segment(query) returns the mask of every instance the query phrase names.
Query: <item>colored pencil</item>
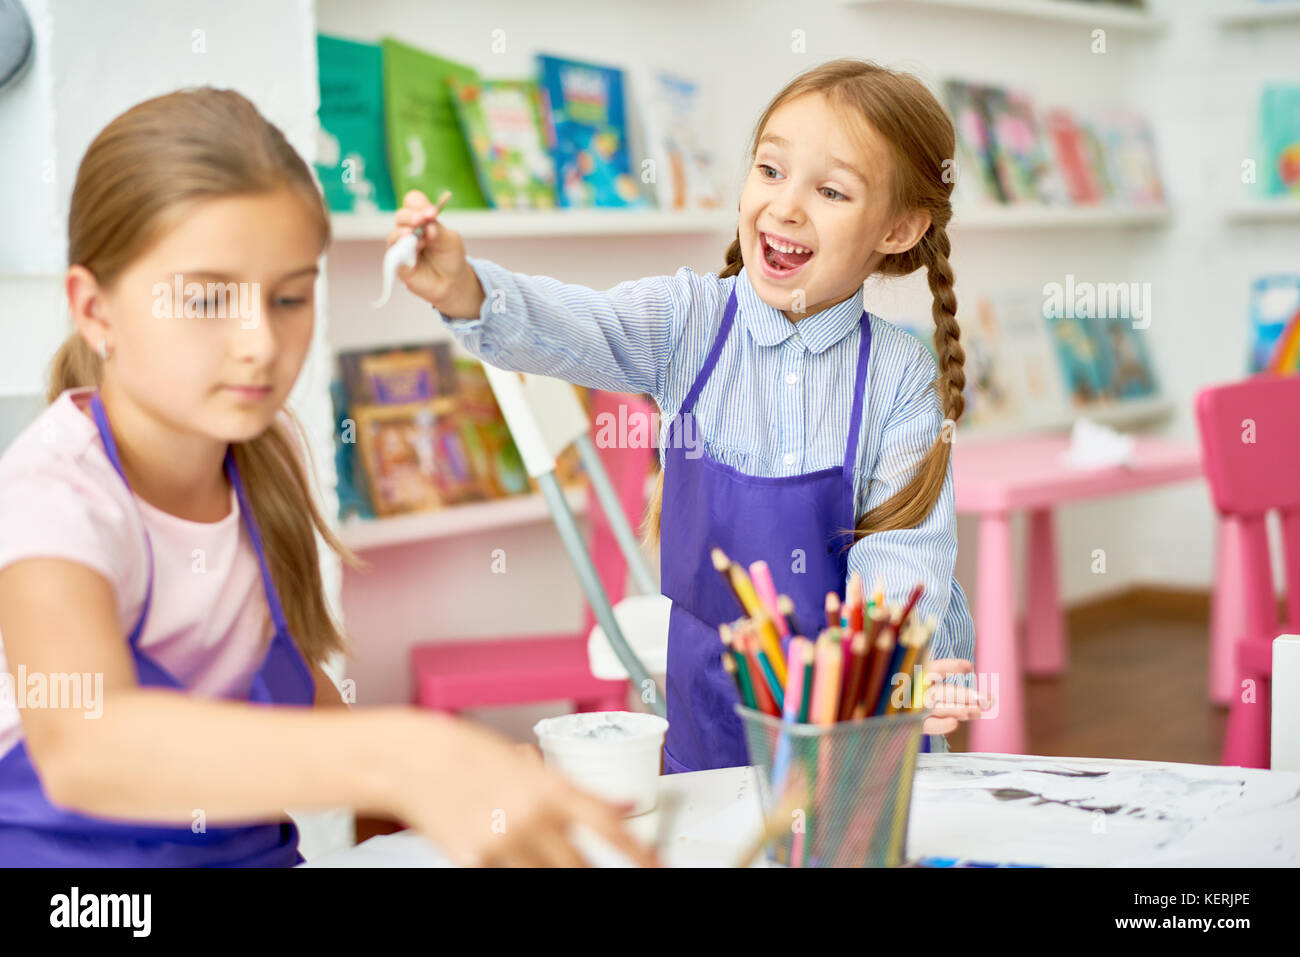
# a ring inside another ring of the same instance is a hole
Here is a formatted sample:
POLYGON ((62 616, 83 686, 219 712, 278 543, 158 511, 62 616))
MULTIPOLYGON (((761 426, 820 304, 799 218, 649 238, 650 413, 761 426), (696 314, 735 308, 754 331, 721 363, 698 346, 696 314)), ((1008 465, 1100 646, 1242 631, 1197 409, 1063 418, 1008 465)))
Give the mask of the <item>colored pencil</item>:
POLYGON ((781 713, 777 708, 765 675, 757 657, 757 643, 747 631, 742 631, 732 640, 740 642, 748 668, 757 707, 763 713, 778 717, 781 713))
POLYGON ((798 630, 795 626, 793 617, 794 611, 794 604, 792 599, 785 595, 778 595, 778 610, 780 618, 784 620, 788 634, 793 635, 797 634, 798 630))
MULTIPOLYGON (((902 661, 907 649, 905 642, 907 633, 901 630, 897 634, 897 641, 887 664, 884 685, 880 693, 876 706, 875 715, 885 715, 896 687, 895 678, 901 667, 902 661)), ((899 628, 903 627, 900 620, 899 628)))
POLYGON ((899 688, 906 689, 898 704, 894 701, 896 696, 892 690, 884 713, 891 715, 907 708, 913 696, 912 682, 913 678, 912 671, 923 638, 922 627, 914 623, 904 631, 900 645, 902 656, 896 672, 891 677, 891 686, 895 677, 902 676, 903 681, 899 688))
POLYGON ((733 645, 733 633, 730 625, 724 624, 718 627, 724 646, 724 667, 738 683, 742 700, 745 706, 752 709, 758 708, 750 679, 748 667, 742 651, 733 645))
POLYGON ((839 720, 848 720, 852 718, 854 707, 861 695, 865 674, 867 655, 867 639, 865 634, 860 631, 853 637, 850 648, 849 664, 846 670, 849 676, 846 691, 842 699, 839 711, 839 720))
POLYGON ((774 622, 781 638, 788 638, 789 634, 779 610, 778 597, 768 564, 764 561, 760 560, 750 564, 749 571, 755 590, 768 615, 774 622))
MULTIPOLYGON (((804 671, 805 667, 804 646, 808 644, 807 640, 800 637, 791 638, 791 651, 782 710, 782 721, 786 725, 796 723, 801 710, 804 685, 804 671)), ((772 779, 773 793, 781 793, 784 788, 791 758, 792 745, 791 736, 783 731, 780 735, 773 764, 772 779)))
POLYGON ((781 650, 780 636, 775 626, 767 614, 750 578, 744 568, 739 563, 729 560, 721 548, 716 548, 711 552, 715 569, 726 575, 734 593, 756 628, 761 645, 774 669, 779 683, 783 683, 785 678, 785 662, 781 650))
POLYGON ((834 723, 838 712, 838 702, 842 662, 842 649, 837 641, 820 639, 817 643, 815 665, 816 670, 813 687, 812 720, 815 724, 829 725, 834 723))
POLYGON ((864 598, 862 578, 855 570, 850 577, 847 592, 847 626, 850 632, 857 632, 863 630, 864 598))
POLYGON ((828 628, 839 628, 841 623, 840 617, 840 600, 837 592, 828 592, 825 601, 826 620, 828 628))
POLYGON ((814 662, 815 658, 814 643, 806 639, 800 639, 803 641, 802 652, 804 658, 803 687, 799 717, 800 723, 809 723, 811 716, 811 706, 815 671, 814 662))
POLYGON ((879 628, 877 637, 870 650, 870 655, 867 665, 867 677, 862 698, 855 704, 854 719, 860 719, 875 714, 875 703, 885 679, 885 672, 892 657, 895 639, 894 635, 895 627, 892 621, 887 621, 879 628))
POLYGON ((923 583, 918 583, 914 588, 907 601, 900 615, 899 619, 900 627, 906 624, 907 619, 919 601, 923 593, 924 589, 923 583))

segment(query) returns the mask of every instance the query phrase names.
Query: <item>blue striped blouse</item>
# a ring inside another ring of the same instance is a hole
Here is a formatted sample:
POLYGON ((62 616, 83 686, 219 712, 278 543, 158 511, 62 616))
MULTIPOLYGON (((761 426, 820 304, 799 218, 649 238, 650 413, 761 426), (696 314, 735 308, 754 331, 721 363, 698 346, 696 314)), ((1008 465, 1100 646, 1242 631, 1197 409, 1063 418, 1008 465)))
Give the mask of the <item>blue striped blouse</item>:
MULTIPOLYGON (((671 416, 678 411, 715 338, 733 283, 739 300, 736 321, 696 405, 694 419, 705 452, 722 463, 756 476, 789 476, 843 465, 861 331, 862 293, 794 323, 760 299, 744 272, 727 279, 682 267, 673 275, 626 281, 603 292, 549 278, 515 273, 485 259, 469 258, 486 294, 479 317, 443 320, 461 345, 482 360, 501 368, 550 376, 604 390, 650 394, 661 409, 661 450, 671 416)), ((940 432, 944 417, 933 383, 938 371, 932 355, 914 336, 871 314, 871 353, 854 485, 857 518, 901 489, 940 432)), ((912 529, 877 532, 855 543, 849 554, 849 571, 858 571, 869 589, 882 577, 890 603, 904 602, 917 581, 926 586, 917 611, 938 620, 932 656, 974 659, 974 627, 963 590, 953 575, 958 546, 951 465, 936 504, 926 520, 912 529)))

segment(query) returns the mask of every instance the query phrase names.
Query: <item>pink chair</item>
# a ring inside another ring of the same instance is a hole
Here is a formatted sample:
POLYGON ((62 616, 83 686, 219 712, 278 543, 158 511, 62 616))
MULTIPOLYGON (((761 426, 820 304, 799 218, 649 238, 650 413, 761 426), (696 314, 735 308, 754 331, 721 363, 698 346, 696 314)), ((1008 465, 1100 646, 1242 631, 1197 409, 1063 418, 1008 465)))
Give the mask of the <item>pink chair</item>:
POLYGON ((1241 563, 1240 582, 1246 629, 1235 640, 1236 688, 1231 700, 1222 764, 1269 768, 1270 704, 1273 640, 1280 634, 1295 631, 1300 624, 1300 376, 1265 376, 1234 384, 1206 389, 1197 394, 1196 408, 1205 472, 1215 507, 1223 518, 1232 522, 1241 563), (1286 622, 1279 622, 1270 557, 1266 516, 1275 509, 1281 520, 1287 596, 1286 622))
MULTIPOLYGON (((563 699, 574 701, 577 711, 627 710, 628 680, 604 680, 594 677, 588 659, 588 636, 597 619, 589 603, 585 608, 583 629, 573 633, 444 640, 415 646, 412 650, 416 705, 449 714, 470 708, 563 699)), ((628 565, 609 519, 600 505, 594 481, 588 495, 589 546, 591 559, 610 604, 619 601, 625 593, 628 565)), ((596 451, 625 515, 636 525, 645 509, 647 475, 655 450, 616 447, 596 451)), ((653 414, 653 406, 638 397, 595 391, 593 415, 609 414, 619 421, 619 406, 626 406, 622 421, 634 420, 637 414, 653 414)))

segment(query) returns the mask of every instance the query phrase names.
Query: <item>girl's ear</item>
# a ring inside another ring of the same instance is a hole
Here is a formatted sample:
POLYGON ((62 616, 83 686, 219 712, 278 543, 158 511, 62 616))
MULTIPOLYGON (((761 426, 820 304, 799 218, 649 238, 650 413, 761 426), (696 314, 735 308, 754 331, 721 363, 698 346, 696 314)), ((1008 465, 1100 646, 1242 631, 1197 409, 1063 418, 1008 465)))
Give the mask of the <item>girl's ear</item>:
POLYGON ((110 324, 106 312, 103 292, 94 274, 80 264, 69 267, 65 280, 65 291, 72 320, 78 332, 95 353, 101 352, 101 343, 112 349, 110 324))
POLYGON ((896 222, 877 247, 875 251, 888 255, 906 252, 918 243, 931 225, 931 217, 928 211, 916 209, 909 212, 896 222))

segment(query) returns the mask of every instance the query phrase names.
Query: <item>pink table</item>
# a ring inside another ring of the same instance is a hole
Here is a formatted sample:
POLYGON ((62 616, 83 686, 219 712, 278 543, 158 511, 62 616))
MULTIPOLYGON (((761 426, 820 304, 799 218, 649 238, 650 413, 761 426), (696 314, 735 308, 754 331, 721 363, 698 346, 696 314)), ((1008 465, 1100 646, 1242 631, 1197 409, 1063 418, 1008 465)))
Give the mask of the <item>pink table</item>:
MULTIPOLYGON (((976 674, 998 675, 998 716, 970 723, 970 749, 979 752, 1024 753, 1026 744, 1021 653, 1018 645, 1011 514, 1020 509, 1029 513, 1025 620, 1034 624, 1026 633, 1024 671, 1036 675, 1059 675, 1066 667, 1067 649, 1063 611, 1059 599, 1052 509, 1063 503, 1126 493, 1202 476, 1199 448, 1193 443, 1137 437, 1133 466, 1083 470, 1061 464, 1060 456, 1069 446, 1068 436, 1038 435, 956 441, 953 456, 956 512, 980 516, 975 604, 976 674)), ((1216 635, 1211 674, 1232 672, 1216 635)))

